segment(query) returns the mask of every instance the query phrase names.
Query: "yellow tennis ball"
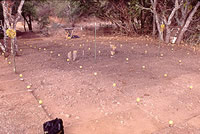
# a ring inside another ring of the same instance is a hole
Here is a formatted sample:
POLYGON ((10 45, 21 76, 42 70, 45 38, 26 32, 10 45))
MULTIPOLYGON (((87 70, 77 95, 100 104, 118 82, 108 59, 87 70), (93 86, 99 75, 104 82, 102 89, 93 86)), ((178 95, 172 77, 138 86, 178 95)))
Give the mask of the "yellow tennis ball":
POLYGON ((136 99, 137 102, 140 102, 140 98, 138 96, 136 99))
POLYGON ((21 74, 19 74, 19 77, 23 77, 23 75, 21 74))
POLYGON ((192 85, 188 87, 191 89, 194 87, 192 85))
POLYGON ((171 126, 175 123, 171 120, 168 121, 170 122, 168 122, 170 126, 171 126))
POLYGON ((31 85, 29 85, 28 84, 27 89, 30 89, 31 87, 31 85))
POLYGON ((143 66, 141 67, 144 69, 147 67, 143 66))
POLYGON ((81 69, 84 67, 80 66, 80 70, 81 69))
POLYGON ((39 100, 39 101, 40 106, 43 102, 42 100, 39 100))
POLYGON ((127 61, 130 59, 126 58, 126 62, 127 61))
POLYGON ((116 87, 116 83, 113 83, 113 87, 116 87))
POLYGON ((67 59, 67 63, 68 62, 71 60, 67 59))
POLYGON ((9 64, 11 64, 10 60, 8 63, 9 64))
POLYGON ((167 77, 168 75, 169 74, 164 74, 164 77, 167 77))
POLYGON ((61 55, 62 54, 58 54, 59 58, 61 55))
POLYGON ((180 63, 183 61, 179 60, 179 64, 180 63))

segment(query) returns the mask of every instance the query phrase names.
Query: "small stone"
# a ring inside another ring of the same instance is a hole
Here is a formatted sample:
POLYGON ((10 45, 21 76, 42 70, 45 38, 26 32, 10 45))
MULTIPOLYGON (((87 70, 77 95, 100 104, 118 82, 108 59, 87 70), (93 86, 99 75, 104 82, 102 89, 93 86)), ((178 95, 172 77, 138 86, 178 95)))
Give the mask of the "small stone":
POLYGON ((69 114, 64 115, 68 118, 70 118, 72 116, 69 114))
POLYGON ((78 116, 76 116, 75 119, 77 119, 77 120, 81 118, 78 116))

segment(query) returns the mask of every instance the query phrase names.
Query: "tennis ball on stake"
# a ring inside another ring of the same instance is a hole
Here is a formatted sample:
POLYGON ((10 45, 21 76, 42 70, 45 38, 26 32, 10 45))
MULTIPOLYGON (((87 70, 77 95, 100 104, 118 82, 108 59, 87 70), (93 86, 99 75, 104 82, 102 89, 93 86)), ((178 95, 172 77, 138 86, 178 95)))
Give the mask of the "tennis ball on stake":
POLYGON ((58 54, 58 57, 62 56, 60 55, 62 54, 58 54))
POLYGON ((168 75, 169 74, 164 74, 164 77, 167 77, 168 75))
POLYGON ((130 59, 126 58, 126 62, 127 61, 130 59))
POLYGON ((188 87, 191 89, 194 87, 192 85, 188 87))
POLYGON ((81 66, 78 68, 82 69, 84 67, 81 66))
POLYGON ((183 61, 179 60, 179 64, 180 63, 183 61))
POLYGON ((147 67, 143 66, 142 65, 142 69, 145 69, 147 67))

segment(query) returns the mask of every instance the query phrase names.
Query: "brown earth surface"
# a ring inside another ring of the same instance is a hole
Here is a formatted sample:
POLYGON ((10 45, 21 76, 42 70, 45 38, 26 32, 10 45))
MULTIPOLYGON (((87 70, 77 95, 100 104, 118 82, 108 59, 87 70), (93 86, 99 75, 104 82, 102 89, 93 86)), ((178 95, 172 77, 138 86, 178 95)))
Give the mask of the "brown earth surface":
POLYGON ((115 36, 98 36, 96 40, 97 50, 96 61, 95 56, 94 37, 80 34, 80 38, 67 40, 62 37, 51 37, 27 36, 19 37, 18 41, 19 47, 22 51, 18 52, 20 56, 16 57, 17 75, 13 71, 12 56, 7 59, 0 55, 0 134, 39 134, 43 133, 43 122, 56 118, 63 118, 66 134, 200 134, 200 56, 199 51, 195 51, 187 46, 165 45, 149 38, 141 37, 134 38, 115 36), (78 57, 76 61, 67 61, 67 57, 68 51, 78 50, 78 57), (116 45, 117 49, 117 53, 112 57, 110 53, 110 44, 116 45), (23 74, 23 80, 20 80, 19 74, 23 74), (170 119, 174 124, 169 126, 170 119), (32 85, 30 89, 26 89, 28 85, 32 85), (42 105, 39 105, 39 100, 42 100, 42 105), (135 101, 139 96, 140 102, 135 101), (8 64, 10 60, 12 64, 8 64), (112 86, 115 82, 116 86, 112 86))

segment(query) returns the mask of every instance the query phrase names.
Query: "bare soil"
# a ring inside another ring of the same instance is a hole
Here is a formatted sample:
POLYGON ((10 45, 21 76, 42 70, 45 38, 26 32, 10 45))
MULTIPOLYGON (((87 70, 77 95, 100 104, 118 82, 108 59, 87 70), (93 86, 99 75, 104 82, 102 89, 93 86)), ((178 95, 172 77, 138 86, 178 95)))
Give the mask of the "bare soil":
POLYGON ((194 51, 186 45, 164 45, 152 39, 144 37, 135 37, 135 38, 116 36, 98 36, 96 40, 97 49, 96 60, 95 57, 94 37, 81 34, 78 34, 80 38, 67 40, 63 37, 43 37, 33 34, 24 35, 18 39, 19 48, 21 49, 20 56, 16 57, 17 69, 17 75, 13 71, 13 64, 11 56, 7 59, 0 55, 0 133, 19 134, 39 134, 43 133, 43 122, 57 118, 63 118, 66 134, 200 134, 200 55, 198 50, 194 51), (67 61, 67 57, 68 51, 78 50, 78 57, 76 61, 67 61), (110 50, 110 44, 117 45, 117 51, 115 55, 111 57, 110 50), (23 80, 20 80, 19 74, 23 74, 23 80), (173 120, 173 125, 169 125, 169 120, 173 120), (26 89, 28 85, 32 85, 30 89, 26 89), (139 96, 140 102, 135 101, 139 96), (42 100, 42 105, 39 104, 39 100, 42 100), (10 60, 12 64, 8 64, 10 60))

